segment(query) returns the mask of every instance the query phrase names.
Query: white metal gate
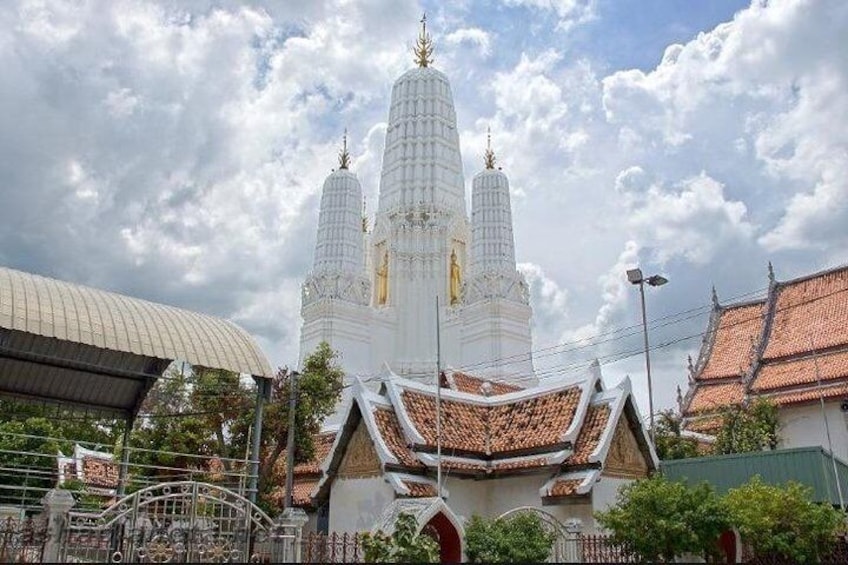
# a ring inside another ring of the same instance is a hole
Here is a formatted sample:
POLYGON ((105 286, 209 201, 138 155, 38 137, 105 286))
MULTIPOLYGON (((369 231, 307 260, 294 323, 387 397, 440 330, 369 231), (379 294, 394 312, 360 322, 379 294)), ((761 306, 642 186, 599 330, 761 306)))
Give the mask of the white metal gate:
POLYGON ((99 514, 70 511, 62 530, 59 558, 65 562, 90 562, 201 563, 228 563, 293 561, 294 536, 276 525, 261 509, 237 493, 215 485, 195 482, 170 482, 148 487, 120 500, 99 514))

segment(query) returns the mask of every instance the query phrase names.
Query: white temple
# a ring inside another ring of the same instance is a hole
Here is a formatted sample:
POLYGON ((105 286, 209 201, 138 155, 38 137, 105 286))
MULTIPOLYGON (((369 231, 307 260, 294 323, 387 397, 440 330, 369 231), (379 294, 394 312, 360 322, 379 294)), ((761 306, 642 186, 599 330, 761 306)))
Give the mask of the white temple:
POLYGON ((398 376, 434 378, 437 361, 437 297, 442 368, 469 369, 488 378, 535 385, 532 362, 528 284, 516 268, 508 177, 496 167, 491 145, 485 154, 485 168, 473 177, 471 218, 469 223, 456 117, 450 84, 446 75, 430 66, 432 49, 428 35, 423 31, 416 49, 418 67, 404 73, 393 85, 375 222, 370 234, 361 213, 362 191, 355 174, 350 171, 346 141, 340 157, 340 167, 324 181, 313 269, 303 284, 300 362, 324 340, 340 353, 340 361, 347 373, 363 376, 384 372, 386 365, 398 376))

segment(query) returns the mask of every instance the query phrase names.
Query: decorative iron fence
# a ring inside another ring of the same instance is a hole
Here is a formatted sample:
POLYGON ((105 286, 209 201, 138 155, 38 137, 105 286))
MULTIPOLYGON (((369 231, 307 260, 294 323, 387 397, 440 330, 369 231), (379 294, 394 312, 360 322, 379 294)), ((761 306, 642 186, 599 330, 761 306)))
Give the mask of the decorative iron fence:
POLYGON ((612 540, 612 536, 601 534, 580 534, 577 541, 579 548, 579 554, 582 558, 581 561, 585 563, 634 563, 639 561, 638 557, 631 547, 627 544, 618 543, 612 540))
POLYGON ((30 517, 23 520, 11 517, 0 520, 0 563, 38 563, 42 562, 44 547, 47 540, 47 521, 42 518, 34 518, 30 517))
MULTIPOLYGON (((833 544, 829 550, 821 555, 817 562, 822 563, 844 564, 848 562, 848 537, 840 536, 833 544)), ((749 545, 743 545, 743 549, 742 562, 752 565, 789 565, 795 562, 782 556, 770 555, 757 555, 749 545)))
POLYGON ((303 563, 360 563, 364 561, 364 551, 362 545, 362 535, 357 533, 338 533, 334 532, 329 534, 311 533, 303 536, 301 554, 303 563))

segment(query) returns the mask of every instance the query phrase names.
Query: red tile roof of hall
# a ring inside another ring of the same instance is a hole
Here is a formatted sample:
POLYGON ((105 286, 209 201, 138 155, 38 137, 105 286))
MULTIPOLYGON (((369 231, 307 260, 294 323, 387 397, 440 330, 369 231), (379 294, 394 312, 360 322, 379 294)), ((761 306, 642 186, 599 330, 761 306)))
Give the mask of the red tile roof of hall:
POLYGON ((743 383, 739 382, 729 382, 731 383, 711 384, 704 384, 697 387, 689 402, 687 410, 687 414, 694 414, 702 412, 711 412, 722 408, 726 406, 739 404, 744 400, 745 389, 743 383))
POLYGON ((609 404, 601 404, 597 405, 591 405, 588 409, 582 425, 581 430, 575 443, 573 454, 566 459, 564 465, 584 465, 588 463, 590 455, 595 451, 602 436, 608 425, 611 411, 609 404))
POLYGON ((391 453, 398 461, 403 466, 414 468, 423 468, 424 466, 409 447, 404 437, 396 414, 394 410, 385 408, 375 408, 372 413, 380 435, 391 453))
POLYGON ((820 390, 816 387, 793 391, 782 392, 764 396, 779 406, 783 406, 795 404, 802 404, 814 402, 819 402, 822 396, 825 400, 834 399, 839 399, 848 396, 848 383, 840 383, 836 385, 824 386, 820 390))
POLYGON ((756 303, 722 308, 719 314, 719 319, 706 362, 696 376, 697 380, 706 380, 742 376, 748 371, 755 357, 755 343, 759 341, 762 331, 765 301, 756 303))
POLYGON ((718 415, 708 416, 710 417, 699 418, 691 420, 686 423, 686 429, 693 432, 713 435, 719 431, 723 424, 722 417, 718 415))
POLYGON ((552 486, 548 490, 548 496, 555 497, 569 496, 576 493, 578 487, 582 484, 583 480, 581 479, 559 479, 554 482, 552 486))
MULTIPOLYGON (((310 474, 321 474, 320 466, 329 453, 335 439, 336 432, 325 432, 315 436, 314 444, 314 456, 308 461, 297 464, 294 468, 295 475, 310 474)), ((283 453, 280 460, 285 460, 285 453, 283 453)))
POLYGON ((451 389, 463 392, 485 396, 496 396, 518 391, 525 390, 520 386, 498 381, 492 381, 464 373, 454 371, 447 379, 451 389))
POLYGON ((435 486, 429 483, 417 482, 409 480, 404 480, 403 483, 406 488, 410 490, 407 496, 416 498, 425 497, 434 497, 438 494, 435 486))
MULTIPOLYGON (((304 478, 300 477, 293 480, 293 493, 292 502, 294 506, 303 507, 311 506, 313 502, 311 494, 320 480, 316 478, 304 478)), ((285 496, 285 487, 284 484, 273 489, 269 497, 276 505, 282 507, 285 496)))
POLYGON ((848 344, 848 330, 845 325, 848 318, 848 265, 841 268, 778 284, 770 333, 763 358, 767 360, 801 354, 809 352, 813 347, 820 350, 836 346, 848 344))
POLYGON ((752 392, 761 392, 789 387, 816 384, 819 377, 823 383, 830 381, 848 378, 848 349, 840 351, 784 361, 766 363, 761 366, 751 386, 752 392), (818 377, 816 370, 818 364, 818 377))
MULTIPOLYGON (((583 391, 582 382, 561 390, 554 390, 535 396, 492 405, 477 404, 456 399, 442 399, 442 448, 481 455, 506 453, 516 451, 552 448, 562 443, 562 437, 571 426, 583 391)), ((406 411, 415 427, 429 446, 436 446, 435 411, 435 399, 433 395, 406 388, 400 395, 406 411)))

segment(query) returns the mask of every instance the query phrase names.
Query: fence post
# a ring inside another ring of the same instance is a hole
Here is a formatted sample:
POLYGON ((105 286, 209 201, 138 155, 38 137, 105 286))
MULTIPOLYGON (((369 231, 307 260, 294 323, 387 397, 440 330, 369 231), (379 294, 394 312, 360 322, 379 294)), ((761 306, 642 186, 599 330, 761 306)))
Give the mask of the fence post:
POLYGON ((278 543, 284 544, 279 549, 282 553, 278 553, 275 562, 284 562, 301 563, 301 552, 302 530, 308 520, 308 516, 302 509, 294 507, 289 507, 284 510, 277 520, 277 529, 279 533, 278 543))
POLYGON ((64 531, 67 524, 68 515, 75 502, 71 491, 55 488, 46 493, 41 502, 47 517, 47 536, 42 557, 43 562, 59 562, 64 531))
POLYGON ((571 518, 564 523, 565 534, 565 550, 564 561, 570 563, 583 563, 583 555, 580 537, 582 529, 582 521, 577 518, 571 518))

